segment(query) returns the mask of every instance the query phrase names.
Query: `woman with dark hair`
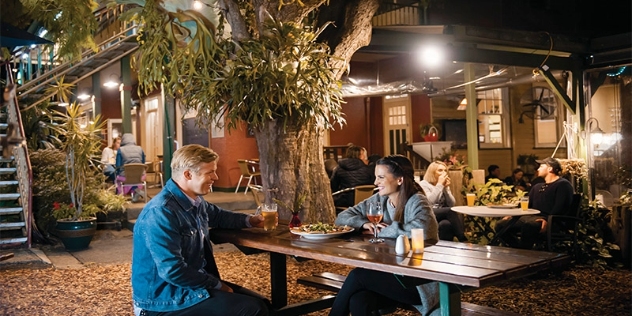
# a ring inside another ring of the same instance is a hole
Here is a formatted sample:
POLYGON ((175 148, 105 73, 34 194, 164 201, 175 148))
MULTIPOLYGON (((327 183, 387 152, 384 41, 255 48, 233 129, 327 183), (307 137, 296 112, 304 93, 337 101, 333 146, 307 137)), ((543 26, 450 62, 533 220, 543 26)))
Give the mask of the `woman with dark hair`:
MULTIPOLYGON (((378 237, 395 238, 400 235, 411 237, 411 228, 424 228, 424 238, 426 243, 432 244, 438 241, 438 226, 433 212, 420 186, 414 180, 414 169, 409 159, 400 155, 393 155, 378 160, 375 169, 375 184, 378 189, 377 194, 340 213, 335 221, 336 225, 347 225, 367 234, 373 234, 374 227, 365 214, 371 205, 377 205, 384 210, 383 221, 377 225, 378 237)), ((401 303, 414 305, 425 316, 438 307, 438 286, 436 282, 403 276, 385 272, 356 268, 349 273, 333 304, 330 315, 346 315, 350 312, 354 315, 369 315, 374 311, 401 303)))
POLYGON ((528 190, 527 188, 531 186, 525 182, 523 177, 524 173, 522 169, 518 168, 517 168, 513 170, 512 175, 504 179, 505 184, 513 186, 514 191, 519 190, 526 191, 528 190))
POLYGON ((463 220, 459 214, 450 208, 455 205, 455 199, 450 189, 450 179, 448 175, 447 167, 445 163, 438 161, 430 164, 421 182, 421 186, 425 193, 429 202, 432 206, 439 226, 439 236, 440 240, 444 240, 453 241, 455 235, 459 241, 468 241, 464 234, 464 224, 463 220))
MULTIPOLYGON (((346 158, 338 161, 338 165, 334 170, 330 182, 332 193, 347 188, 352 188, 359 185, 367 185, 373 183, 373 178, 372 169, 367 165, 368 161, 367 152, 365 148, 360 146, 350 145, 346 152, 346 158)), ((334 205, 340 207, 348 207, 354 204, 354 192, 350 191, 339 194, 334 197, 334 205)))

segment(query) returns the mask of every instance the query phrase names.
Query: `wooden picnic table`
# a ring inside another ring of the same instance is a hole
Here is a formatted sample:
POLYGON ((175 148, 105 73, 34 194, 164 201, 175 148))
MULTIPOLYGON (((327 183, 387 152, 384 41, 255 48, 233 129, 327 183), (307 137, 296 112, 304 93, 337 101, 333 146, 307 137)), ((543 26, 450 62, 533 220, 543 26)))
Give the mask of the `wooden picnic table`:
POLYGON ((443 315, 461 315, 461 291, 468 288, 481 288, 514 278, 523 277, 544 270, 568 264, 570 257, 564 254, 462 243, 441 241, 435 245, 427 245, 423 254, 396 255, 394 247, 395 241, 390 239, 380 244, 372 244, 368 242, 369 236, 351 233, 330 239, 320 240, 307 239, 290 233, 287 226, 279 226, 276 231, 268 232, 258 228, 239 230, 230 230, 210 229, 210 236, 213 243, 231 243, 235 245, 270 252, 271 294, 272 305, 276 308, 275 315, 298 315, 330 307, 335 297, 331 296, 321 299, 288 306, 286 255, 289 255, 381 271, 385 271, 408 276, 438 281, 440 289, 440 302, 443 315))

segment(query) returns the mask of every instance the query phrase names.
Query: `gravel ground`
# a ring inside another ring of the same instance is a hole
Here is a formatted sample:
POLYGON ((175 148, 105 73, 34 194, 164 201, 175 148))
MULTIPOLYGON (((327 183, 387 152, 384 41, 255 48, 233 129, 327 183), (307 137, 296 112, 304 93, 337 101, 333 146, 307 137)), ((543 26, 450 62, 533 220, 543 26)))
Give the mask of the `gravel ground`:
MULTIPOLYGON (((0 271, 0 315, 132 315, 130 276, 130 264, 102 265, 91 264, 81 269, 47 269, 39 270, 29 269, 0 271)), ((603 271, 590 268, 575 267, 560 274, 525 278, 511 282, 466 293, 462 297, 463 301, 528 315, 630 315, 632 280, 629 270, 603 271)), ((270 292, 268 255, 264 254, 246 256, 238 252, 219 252, 215 254, 223 279, 249 287, 269 297, 270 292)), ((301 262, 288 258, 289 302, 294 303, 332 293, 295 284, 296 279, 301 276, 326 271, 347 274, 351 267, 312 260, 301 262)), ((415 315, 411 312, 399 311, 391 315, 415 315)), ((327 315, 325 311, 309 315, 327 315)))

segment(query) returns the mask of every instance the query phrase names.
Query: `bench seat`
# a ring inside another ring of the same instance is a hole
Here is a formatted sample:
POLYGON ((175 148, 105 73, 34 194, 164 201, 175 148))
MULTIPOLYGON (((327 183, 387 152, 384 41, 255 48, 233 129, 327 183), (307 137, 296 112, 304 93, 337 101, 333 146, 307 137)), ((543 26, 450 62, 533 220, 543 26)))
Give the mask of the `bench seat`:
MULTIPOLYGON (((337 293, 340 289, 346 278, 346 276, 334 273, 326 272, 318 273, 308 276, 304 276, 297 279, 297 283, 303 285, 337 293)), ((519 314, 507 311, 503 311, 493 308, 465 302, 461 302, 461 315, 468 316, 519 316, 519 314)), ((413 306, 406 304, 401 304, 396 307, 407 310, 416 311, 416 310, 413 306)), ((396 311, 389 309, 388 311, 380 311, 382 315, 396 311)))

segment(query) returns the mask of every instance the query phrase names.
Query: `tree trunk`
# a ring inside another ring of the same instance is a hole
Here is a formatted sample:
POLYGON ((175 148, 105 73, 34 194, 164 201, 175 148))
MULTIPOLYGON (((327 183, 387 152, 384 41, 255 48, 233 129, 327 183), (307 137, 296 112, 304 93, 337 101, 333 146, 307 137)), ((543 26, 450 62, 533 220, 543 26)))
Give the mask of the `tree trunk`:
MULTIPOLYGON (((267 203, 277 199, 290 206, 303 194, 307 194, 307 198, 303 204, 299 215, 303 223, 313 223, 318 222, 333 223, 335 216, 335 209, 333 203, 329 181, 324 168, 323 151, 323 133, 315 127, 315 124, 307 124, 303 126, 288 126, 284 132, 282 123, 276 121, 268 121, 262 129, 255 131, 260 157, 260 162, 263 186, 267 203)), ((288 222, 291 218, 291 211, 279 206, 279 220, 288 222)))

